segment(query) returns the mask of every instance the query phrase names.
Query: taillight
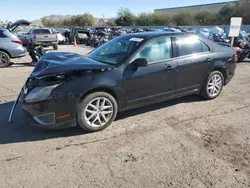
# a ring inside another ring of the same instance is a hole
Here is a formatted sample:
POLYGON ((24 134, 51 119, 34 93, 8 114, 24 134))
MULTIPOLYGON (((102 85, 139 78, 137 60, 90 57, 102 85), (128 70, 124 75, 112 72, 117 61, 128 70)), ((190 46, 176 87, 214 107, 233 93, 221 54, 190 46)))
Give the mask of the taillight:
POLYGON ((237 62, 238 60, 238 56, 236 52, 234 54, 234 62, 237 62))
POLYGON ((23 42, 20 40, 16 40, 18 41, 12 41, 10 42, 16 43, 22 45, 23 45, 23 42))
POLYGON ((33 38, 34 38, 35 41, 36 39, 36 35, 35 34, 33 38))

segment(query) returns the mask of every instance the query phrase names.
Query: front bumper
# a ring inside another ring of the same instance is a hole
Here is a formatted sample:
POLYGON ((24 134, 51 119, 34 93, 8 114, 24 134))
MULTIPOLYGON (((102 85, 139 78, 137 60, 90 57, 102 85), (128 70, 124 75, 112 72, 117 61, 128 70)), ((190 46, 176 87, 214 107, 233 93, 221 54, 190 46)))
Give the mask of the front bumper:
POLYGON ((40 102, 34 103, 27 103, 23 101, 22 105, 25 112, 30 118, 31 120, 31 124, 40 127, 48 129, 60 129, 65 128, 72 127, 76 126, 76 107, 79 96, 75 94, 68 94, 66 95, 60 96, 52 99, 40 102))
POLYGON ((35 41, 34 43, 35 45, 48 46, 52 46, 58 44, 58 42, 57 41, 49 42, 35 41))

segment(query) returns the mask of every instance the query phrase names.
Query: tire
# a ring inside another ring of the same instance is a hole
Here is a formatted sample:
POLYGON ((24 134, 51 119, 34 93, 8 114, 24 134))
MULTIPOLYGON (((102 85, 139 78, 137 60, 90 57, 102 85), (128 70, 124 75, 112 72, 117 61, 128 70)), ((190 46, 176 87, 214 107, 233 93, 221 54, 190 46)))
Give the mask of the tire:
POLYGON ((114 97, 111 95, 105 92, 96 92, 88 95, 78 104, 77 109, 77 113, 76 117, 78 125, 83 129, 88 132, 93 132, 100 131, 106 128, 113 122, 116 117, 118 109, 117 103, 114 97), (106 108, 102 108, 101 106, 103 103, 106 108), (99 104, 98 106, 98 102, 99 100, 99 104))
POLYGON ((6 52, 0 51, 0 68, 2 68, 10 66, 10 57, 6 52))
POLYGON ((246 57, 239 57, 238 60, 238 62, 243 62, 245 58, 246 57))
POLYGON ((57 44, 53 46, 54 51, 55 50, 58 50, 58 44, 57 44))
POLYGON ((220 94, 223 88, 224 84, 224 78, 223 74, 219 71, 214 71, 210 73, 203 85, 199 94, 201 97, 205 99, 210 100, 217 98, 220 94), (213 93, 214 91, 214 95, 213 93), (214 84, 215 83, 217 84, 214 84))

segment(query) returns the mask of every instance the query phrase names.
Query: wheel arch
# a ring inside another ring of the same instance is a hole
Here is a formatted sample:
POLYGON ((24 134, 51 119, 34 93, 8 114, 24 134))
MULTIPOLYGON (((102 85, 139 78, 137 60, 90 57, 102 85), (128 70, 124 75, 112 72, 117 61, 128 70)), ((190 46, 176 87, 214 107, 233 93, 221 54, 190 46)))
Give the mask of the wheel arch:
POLYGON ((208 73, 202 83, 200 89, 199 87, 198 94, 200 92, 203 86, 210 74, 214 71, 218 71, 222 73, 224 81, 223 85, 225 86, 226 81, 227 77, 227 73, 225 69, 221 66, 217 66, 215 67, 209 72, 208 73))
POLYGON ((11 54, 6 50, 0 48, 0 51, 2 51, 9 55, 10 59, 11 58, 11 54))
POLYGON ((118 107, 118 112, 121 108, 122 110, 123 105, 124 105, 122 101, 121 101, 119 96, 117 92, 115 92, 112 88, 106 87, 96 87, 98 88, 94 88, 81 95, 81 98, 80 96, 79 101, 83 100, 86 96, 92 93, 97 92, 105 92, 111 95, 112 96, 113 96, 117 103, 118 107))
POLYGON ((228 75, 227 72, 227 67, 225 63, 226 62, 220 61, 222 60, 217 60, 216 62, 215 60, 214 67, 210 73, 214 71, 218 71, 222 73, 224 80, 224 82, 223 84, 224 86, 228 75))
POLYGON ((218 71, 222 73, 224 81, 223 79, 224 82, 223 85, 225 85, 227 77, 227 73, 226 70, 221 67, 217 67, 219 68, 215 68, 210 72, 217 71, 218 71))

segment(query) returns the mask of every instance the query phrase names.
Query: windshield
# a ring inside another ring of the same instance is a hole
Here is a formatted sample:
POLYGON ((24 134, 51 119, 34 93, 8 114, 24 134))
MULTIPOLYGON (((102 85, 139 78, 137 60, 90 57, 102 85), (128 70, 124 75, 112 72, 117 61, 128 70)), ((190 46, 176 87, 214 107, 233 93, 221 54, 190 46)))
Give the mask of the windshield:
POLYGON ((92 52, 87 56, 88 58, 93 59, 97 61, 103 62, 103 63, 115 65, 120 63, 132 53, 139 45, 144 39, 143 38, 139 38, 128 36, 122 36, 124 37, 119 37, 112 40, 106 43, 98 48, 92 52))

